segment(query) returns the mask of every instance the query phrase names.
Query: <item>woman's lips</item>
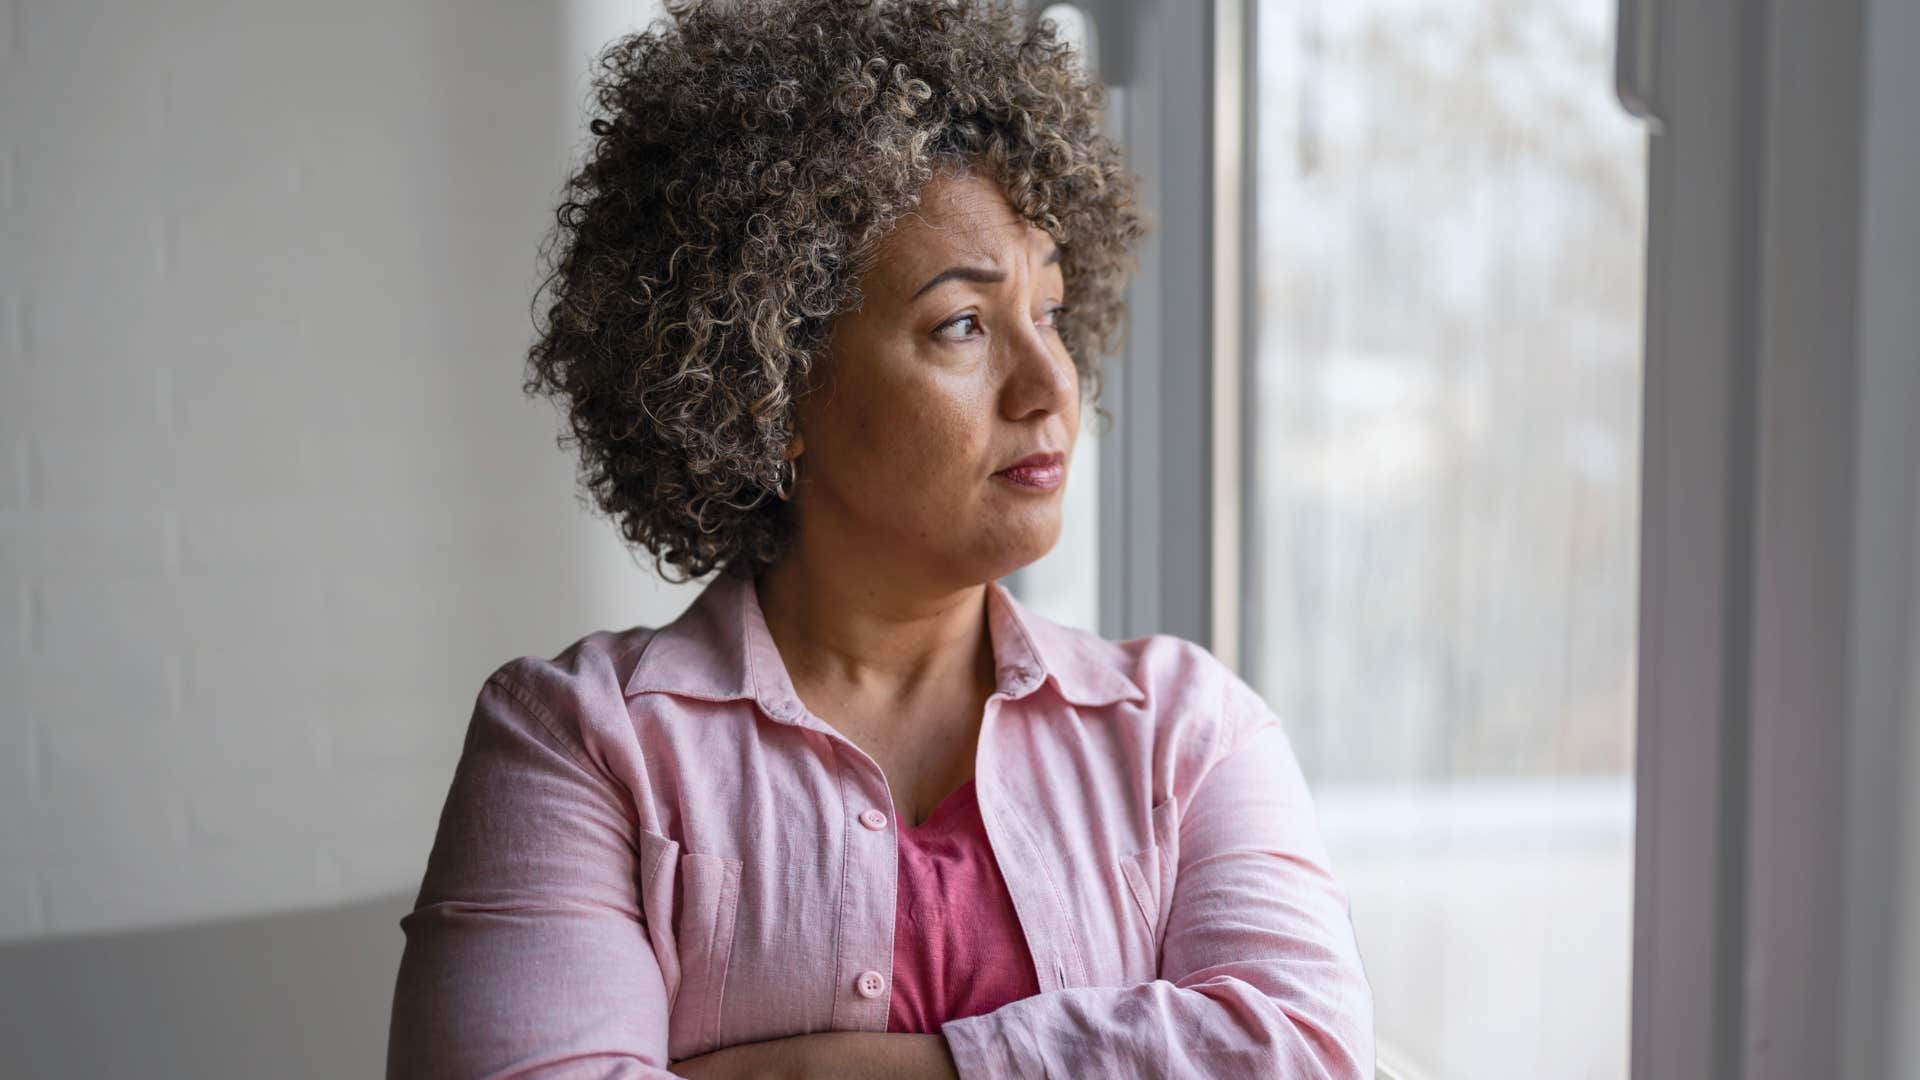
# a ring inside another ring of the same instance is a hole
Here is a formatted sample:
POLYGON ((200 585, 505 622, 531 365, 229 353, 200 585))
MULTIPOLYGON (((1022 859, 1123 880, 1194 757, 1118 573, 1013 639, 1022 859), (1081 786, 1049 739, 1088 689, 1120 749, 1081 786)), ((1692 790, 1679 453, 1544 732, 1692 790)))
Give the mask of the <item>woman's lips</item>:
POLYGON ((1064 481, 1065 465, 1057 461, 1046 465, 1036 466, 1018 466, 992 474, 1019 489, 1031 491, 1049 491, 1059 487, 1064 481))

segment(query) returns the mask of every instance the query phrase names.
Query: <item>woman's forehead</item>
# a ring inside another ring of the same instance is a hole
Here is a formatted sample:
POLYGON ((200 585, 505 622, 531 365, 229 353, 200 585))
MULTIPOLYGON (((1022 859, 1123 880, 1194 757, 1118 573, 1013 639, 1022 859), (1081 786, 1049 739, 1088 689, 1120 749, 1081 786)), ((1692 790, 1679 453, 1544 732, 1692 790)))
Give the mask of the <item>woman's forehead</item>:
POLYGON ((1023 242, 1029 232, 1038 229, 1018 213, 1002 189, 990 180, 974 173, 956 177, 942 177, 932 182, 923 190, 918 210, 905 219, 924 234, 935 234, 945 242, 957 244, 1001 244, 1023 242))
POLYGON ((969 258, 994 263, 1009 254, 1027 251, 1043 255, 1051 251, 1054 243, 1042 229, 1019 214, 999 188, 983 178, 930 183, 917 210, 904 216, 882 249, 882 259, 903 267, 969 258))

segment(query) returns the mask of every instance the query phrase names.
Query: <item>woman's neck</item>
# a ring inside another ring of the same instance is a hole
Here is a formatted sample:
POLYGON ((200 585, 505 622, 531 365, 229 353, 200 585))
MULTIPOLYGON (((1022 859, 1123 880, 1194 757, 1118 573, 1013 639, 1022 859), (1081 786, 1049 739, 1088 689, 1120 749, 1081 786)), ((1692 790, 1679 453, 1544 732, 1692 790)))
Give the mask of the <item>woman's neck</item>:
POLYGON ((994 686, 994 660, 986 610, 986 584, 977 584, 957 589, 917 588, 889 582, 847 564, 817 573, 802 559, 789 558, 764 571, 753 583, 764 619, 796 690, 808 690, 831 701, 872 707, 905 706, 917 701, 971 697, 994 686))

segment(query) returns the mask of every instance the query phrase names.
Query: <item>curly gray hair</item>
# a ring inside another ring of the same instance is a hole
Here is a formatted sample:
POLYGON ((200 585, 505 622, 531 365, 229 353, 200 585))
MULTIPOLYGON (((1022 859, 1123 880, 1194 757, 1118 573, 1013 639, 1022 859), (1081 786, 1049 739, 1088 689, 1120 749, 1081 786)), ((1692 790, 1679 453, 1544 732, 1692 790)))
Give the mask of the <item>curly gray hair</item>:
POLYGON ((534 300, 539 337, 529 350, 525 391, 552 397, 568 417, 560 445, 579 447, 581 484, 631 544, 649 549, 663 578, 683 581, 720 570, 752 576, 790 548, 790 506, 771 496, 782 484, 797 395, 805 393, 836 317, 862 303, 856 281, 871 266, 876 247, 942 165, 959 165, 997 180, 1015 209, 1059 243, 1070 311, 1060 319, 1061 335, 1091 399, 1099 394, 1098 358, 1119 342, 1124 282, 1146 229, 1121 152, 1102 130, 1105 94, 1047 22, 1034 20, 1001 0, 738 0, 729 4, 669 2, 669 20, 614 42, 597 57, 591 151, 568 185, 542 252, 549 272, 534 300))

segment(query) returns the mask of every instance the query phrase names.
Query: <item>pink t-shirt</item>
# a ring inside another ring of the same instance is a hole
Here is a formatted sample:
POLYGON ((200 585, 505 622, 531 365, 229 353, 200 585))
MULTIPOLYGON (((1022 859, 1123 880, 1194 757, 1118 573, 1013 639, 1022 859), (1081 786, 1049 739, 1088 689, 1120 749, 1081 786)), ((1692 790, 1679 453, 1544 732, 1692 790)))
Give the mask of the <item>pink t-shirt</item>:
POLYGON ((886 1031, 936 1034, 947 1020, 989 1014, 1003 1005, 1041 993, 1036 970, 1010 895, 996 864, 975 796, 975 784, 971 778, 946 797, 919 826, 902 826, 899 832, 898 881, 891 992, 886 1031))

